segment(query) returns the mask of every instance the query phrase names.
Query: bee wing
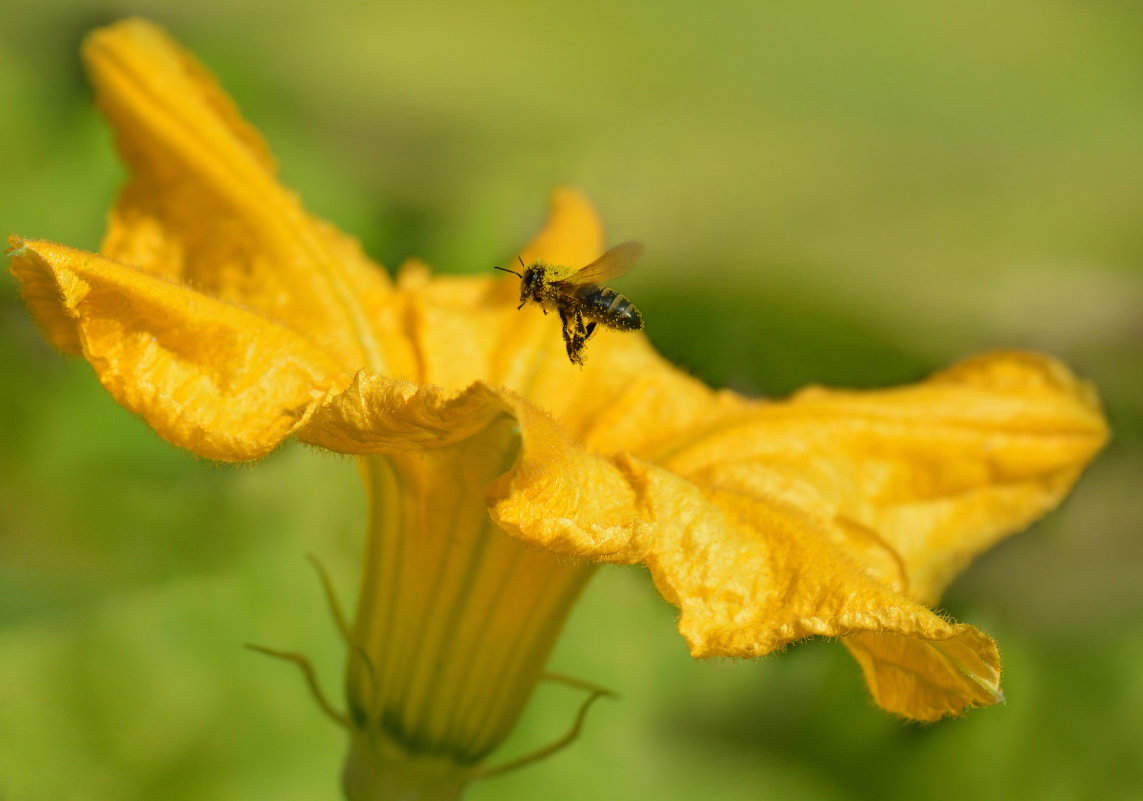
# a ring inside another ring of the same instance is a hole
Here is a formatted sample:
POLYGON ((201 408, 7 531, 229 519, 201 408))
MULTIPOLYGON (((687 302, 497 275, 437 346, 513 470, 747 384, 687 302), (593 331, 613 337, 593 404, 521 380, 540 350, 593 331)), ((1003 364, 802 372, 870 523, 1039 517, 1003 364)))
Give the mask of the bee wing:
POLYGON ((598 284, 626 273, 642 255, 643 247, 641 243, 636 241, 628 241, 613 247, 591 263, 568 276, 562 283, 579 285, 584 284, 598 284))

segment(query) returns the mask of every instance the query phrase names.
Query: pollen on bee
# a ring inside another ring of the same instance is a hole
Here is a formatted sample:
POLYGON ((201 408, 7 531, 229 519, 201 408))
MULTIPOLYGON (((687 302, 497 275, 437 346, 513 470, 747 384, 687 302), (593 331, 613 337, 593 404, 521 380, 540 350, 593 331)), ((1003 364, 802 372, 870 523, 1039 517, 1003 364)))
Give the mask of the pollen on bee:
POLYGON ((593 262, 577 270, 537 262, 527 265, 520 259, 522 272, 502 267, 494 268, 515 275, 521 279, 519 310, 532 301, 544 311, 554 310, 559 312, 568 359, 574 364, 583 365, 584 349, 599 325, 619 331, 640 330, 644 327, 642 315, 631 301, 601 282, 626 273, 642 253, 642 245, 637 242, 626 242, 609 250, 593 262))

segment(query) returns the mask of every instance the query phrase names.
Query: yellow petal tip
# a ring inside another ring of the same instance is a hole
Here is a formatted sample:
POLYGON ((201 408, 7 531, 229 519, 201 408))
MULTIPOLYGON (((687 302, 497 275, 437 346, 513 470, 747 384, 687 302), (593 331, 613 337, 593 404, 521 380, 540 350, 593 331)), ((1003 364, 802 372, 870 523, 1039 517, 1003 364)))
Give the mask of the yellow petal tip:
POLYGON ((551 264, 584 266, 604 252, 605 236, 602 222, 594 206, 581 192, 568 186, 560 186, 552 191, 548 217, 540 232, 520 255, 525 262, 541 260, 551 264))
POLYGON ((5 251, 5 255, 12 257, 20 254, 26 248, 26 240, 14 234, 10 234, 8 238, 8 246, 5 251))

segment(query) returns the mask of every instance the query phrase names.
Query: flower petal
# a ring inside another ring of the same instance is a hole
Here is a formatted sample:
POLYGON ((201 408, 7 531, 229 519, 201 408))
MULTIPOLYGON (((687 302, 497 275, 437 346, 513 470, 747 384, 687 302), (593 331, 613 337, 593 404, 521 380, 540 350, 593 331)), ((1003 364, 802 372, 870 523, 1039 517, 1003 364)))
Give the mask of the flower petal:
POLYGON ((549 550, 605 561, 645 562, 662 596, 680 609, 679 628, 695 657, 758 657, 810 636, 844 637, 862 635, 855 645, 871 655, 862 662, 877 701, 898 714, 927 720, 996 701, 1000 661, 993 641, 967 625, 950 623, 877 579, 849 546, 851 537, 828 513, 829 504, 804 492, 789 493, 790 482, 778 473, 756 484, 752 493, 701 488, 654 465, 628 457, 602 458, 572 447, 524 416, 520 419, 525 445, 518 467, 489 488, 490 512, 497 525, 549 550))
POLYGON ((451 445, 471 437, 488 427, 494 421, 512 413, 513 403, 502 393, 480 382, 460 393, 432 385, 421 386, 362 370, 346 389, 328 394, 295 432, 298 438, 307 443, 339 452, 360 455, 414 451, 451 445))
POLYGON ((640 505, 638 490, 630 478, 623 462, 594 455, 575 445, 560 426, 530 403, 521 403, 516 408, 522 447, 516 465, 488 488, 489 511, 495 523, 524 540, 549 550, 599 561, 634 563, 644 559, 650 534, 644 530, 653 525, 640 505))
POLYGON ((133 18, 94 32, 84 43, 85 62, 96 90, 96 103, 115 129, 118 147, 132 175, 111 215, 102 250, 108 257, 187 284, 221 299, 254 308, 302 333, 352 370, 365 365, 401 374, 411 371, 411 359, 398 322, 387 308, 388 282, 383 272, 365 258, 357 243, 305 212, 295 195, 278 184, 273 161, 263 141, 199 63, 153 24, 133 18))
POLYGON ((863 633, 847 636, 842 640, 861 666, 875 701, 886 710, 921 721, 934 721, 951 714, 958 714, 969 708, 987 706, 1005 700, 1000 688, 1001 667, 999 655, 991 639, 969 626, 952 626, 957 635, 946 639, 920 639, 882 633, 863 633))
MULTIPOLYGON (((663 466, 704 485, 715 481, 728 489, 758 466, 777 471, 830 499, 836 516, 850 526, 874 533, 904 564, 908 592, 921 602, 934 603, 945 586, 977 553, 1026 526, 1059 503, 1106 440, 1107 428, 1093 391, 1055 360, 1031 353, 1000 353, 972 359, 912 387, 868 392, 809 389, 782 403, 733 403, 700 430, 659 454, 663 466)), ((894 583, 895 577, 882 573, 882 579, 894 583)))
POLYGON ((27 306, 53 342, 69 353, 82 352, 117 402, 139 415, 165 439, 208 458, 229 461, 256 459, 276 447, 315 403, 336 385, 339 366, 322 351, 295 333, 252 312, 225 303, 166 280, 91 254, 41 241, 11 239, 12 271, 21 281, 27 306))
POLYGON ((415 452, 452 446, 514 419, 511 429, 519 442, 501 477, 487 489, 494 520, 510 523, 509 531, 529 542, 560 553, 577 554, 599 561, 635 562, 642 558, 641 539, 631 534, 647 524, 638 513, 636 494, 622 465, 594 455, 575 445, 558 423, 532 403, 511 392, 479 382, 460 392, 430 385, 420 386, 361 371, 346 390, 330 392, 294 431, 297 437, 306 443, 341 452, 363 455, 415 452))
POLYGON ((558 336, 559 322, 552 330, 528 313, 516 311, 519 279, 511 278, 506 283, 490 276, 443 276, 430 278, 427 269, 418 263, 402 265, 399 275, 400 296, 409 335, 418 358, 419 372, 412 378, 421 384, 433 384, 456 390, 481 380, 521 390, 544 337, 558 336))

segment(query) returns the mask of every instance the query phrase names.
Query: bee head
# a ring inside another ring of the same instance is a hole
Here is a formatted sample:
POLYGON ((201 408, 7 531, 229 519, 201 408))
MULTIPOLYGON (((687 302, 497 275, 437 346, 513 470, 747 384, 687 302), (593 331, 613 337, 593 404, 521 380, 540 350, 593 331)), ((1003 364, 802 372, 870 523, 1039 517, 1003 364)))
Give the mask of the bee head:
POLYGON ((547 269, 543 264, 537 262, 525 268, 522 278, 521 291, 521 301, 524 302, 529 299, 534 299, 538 301, 541 299, 541 291, 545 283, 545 277, 547 269))
POLYGON ((526 267, 521 257, 520 262, 523 273, 507 268, 496 266, 493 269, 511 273, 519 277, 521 281, 520 308, 530 299, 541 300, 541 293, 544 283, 547 268, 540 262, 536 262, 526 267))

